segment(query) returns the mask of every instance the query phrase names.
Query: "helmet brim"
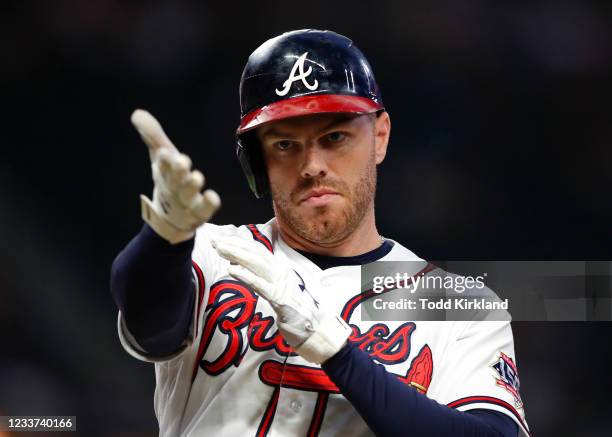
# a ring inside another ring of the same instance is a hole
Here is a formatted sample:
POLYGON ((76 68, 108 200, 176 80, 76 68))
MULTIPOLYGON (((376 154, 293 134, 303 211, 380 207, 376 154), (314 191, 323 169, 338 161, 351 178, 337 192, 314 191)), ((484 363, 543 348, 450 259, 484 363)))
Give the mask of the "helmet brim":
POLYGON ((363 114, 372 113, 384 109, 382 105, 368 98, 350 95, 322 94, 296 97, 276 102, 250 112, 242 118, 240 125, 237 130, 238 135, 256 128, 266 123, 294 117, 326 113, 346 113, 363 114))

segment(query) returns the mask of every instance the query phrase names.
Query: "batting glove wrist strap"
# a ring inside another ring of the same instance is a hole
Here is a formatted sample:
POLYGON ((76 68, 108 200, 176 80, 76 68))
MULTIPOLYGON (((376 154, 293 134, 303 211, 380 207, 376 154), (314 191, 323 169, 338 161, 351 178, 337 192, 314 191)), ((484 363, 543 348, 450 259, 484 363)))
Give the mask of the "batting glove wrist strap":
POLYGON ((320 364, 326 361, 337 353, 346 343, 352 331, 348 324, 338 316, 330 316, 324 318, 321 322, 318 328, 303 344, 296 348, 296 352, 306 360, 313 363, 320 364))
POLYGON ((144 195, 140 194, 141 204, 141 215, 143 220, 160 236, 172 244, 178 244, 179 242, 186 241, 194 237, 195 233, 194 231, 182 231, 174 226, 163 217, 163 215, 157 212, 155 204, 148 198, 144 195))

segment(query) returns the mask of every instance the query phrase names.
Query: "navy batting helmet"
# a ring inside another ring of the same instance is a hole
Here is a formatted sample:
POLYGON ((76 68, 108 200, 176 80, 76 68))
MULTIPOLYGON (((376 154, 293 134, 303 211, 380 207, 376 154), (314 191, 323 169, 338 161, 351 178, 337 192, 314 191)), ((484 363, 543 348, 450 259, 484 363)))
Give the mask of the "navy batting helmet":
POLYGON ((379 89, 370 66, 364 55, 348 38, 333 32, 307 29, 288 32, 264 42, 249 57, 243 72, 240 83, 241 120, 237 132, 237 154, 250 186, 256 197, 260 198, 268 193, 269 184, 260 145, 252 131, 265 123, 304 115, 335 112, 362 114, 373 113, 384 109, 379 89))

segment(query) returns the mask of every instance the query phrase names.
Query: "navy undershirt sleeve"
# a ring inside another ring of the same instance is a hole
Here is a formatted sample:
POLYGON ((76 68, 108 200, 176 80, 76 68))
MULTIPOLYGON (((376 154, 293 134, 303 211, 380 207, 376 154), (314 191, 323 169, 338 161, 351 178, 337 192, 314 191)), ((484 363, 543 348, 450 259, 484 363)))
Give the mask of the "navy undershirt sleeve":
POLYGON ((188 333, 195 301, 195 296, 191 270, 191 255, 194 244, 194 239, 173 245, 157 235, 148 225, 144 225, 141 231, 116 257, 111 268, 111 293, 124 318, 127 327, 140 346, 152 356, 163 356, 171 354, 180 348, 188 333))
POLYGON ((442 436, 469 437, 517 437, 519 428, 512 419, 501 413, 481 409, 470 412, 462 412, 440 404, 400 381, 396 376, 386 371, 385 367, 374 362, 368 355, 350 342, 334 356, 323 364, 322 368, 354 407, 375 434, 381 436, 413 435, 433 437, 442 436))

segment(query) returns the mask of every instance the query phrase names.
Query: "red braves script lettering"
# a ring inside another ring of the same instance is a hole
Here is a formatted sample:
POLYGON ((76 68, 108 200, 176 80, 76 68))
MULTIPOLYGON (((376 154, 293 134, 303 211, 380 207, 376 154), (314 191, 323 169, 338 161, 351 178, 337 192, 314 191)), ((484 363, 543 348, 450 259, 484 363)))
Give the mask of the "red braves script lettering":
MULTIPOLYGON (((264 317, 261 312, 255 312, 257 296, 239 281, 223 280, 212 286, 206 308, 207 313, 198 356, 200 368, 210 375, 218 375, 233 365, 238 366, 247 350, 247 346, 256 351, 274 350, 281 356, 292 356, 296 354, 276 329, 272 332, 276 320, 271 316, 264 317), (222 353, 212 361, 202 359, 216 332, 226 336, 227 345, 222 353), (243 336, 245 328, 247 333, 246 340, 243 336)), ((377 323, 362 333, 358 326, 351 325, 353 331, 349 340, 380 363, 395 364, 406 361, 410 355, 412 334, 416 328, 416 324, 408 321, 391 332, 388 326, 382 323, 377 323)), ((283 385, 298 389, 317 390, 334 393, 338 393, 338 389, 320 368, 287 364, 281 372, 282 363, 268 359, 260 367, 260 377, 264 383, 276 386, 281 383, 281 376, 291 375, 291 379, 282 381, 283 385)), ((397 375, 401 381, 413 386, 422 392, 426 392, 431 380, 433 369, 432 355, 429 347, 425 344, 413 360, 406 375, 397 375)))

